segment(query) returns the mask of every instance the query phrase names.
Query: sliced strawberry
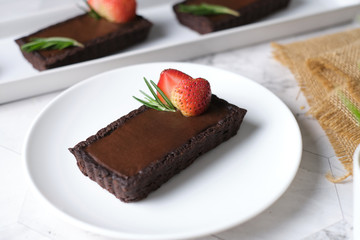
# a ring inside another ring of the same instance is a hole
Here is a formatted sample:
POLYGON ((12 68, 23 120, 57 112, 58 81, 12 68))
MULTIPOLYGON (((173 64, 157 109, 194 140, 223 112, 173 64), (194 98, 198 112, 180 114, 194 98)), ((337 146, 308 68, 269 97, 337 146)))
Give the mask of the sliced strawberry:
POLYGON ((88 3, 92 9, 102 17, 108 20, 109 21, 117 23, 122 23, 127 22, 134 18, 136 14, 136 0, 87 0, 88 3))
MULTIPOLYGON (((192 78, 188 75, 178 70, 174 69, 166 69, 161 72, 159 81, 157 85, 165 94, 170 100, 172 90, 174 89, 181 80, 191 80, 192 78)), ((158 92, 158 96, 160 100, 165 104, 165 100, 161 97, 159 93, 158 92)))
POLYGON ((173 90, 170 99, 174 106, 179 110, 180 110, 183 115, 188 117, 191 116, 196 116, 201 114, 206 111, 210 104, 211 100, 211 90, 210 85, 208 81, 202 78, 198 78, 194 79, 185 79, 181 80, 173 90))

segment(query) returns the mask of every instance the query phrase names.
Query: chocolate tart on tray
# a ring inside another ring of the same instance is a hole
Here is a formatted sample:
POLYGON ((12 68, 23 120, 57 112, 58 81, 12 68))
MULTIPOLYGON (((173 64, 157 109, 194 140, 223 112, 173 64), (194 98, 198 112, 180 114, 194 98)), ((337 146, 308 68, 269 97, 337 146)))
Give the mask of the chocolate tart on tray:
POLYGON ((136 15, 136 4, 135 0, 125 0, 111 1, 117 5, 113 6, 105 5, 107 1, 99 0, 87 0, 91 10, 89 12, 47 27, 29 35, 20 38, 15 41, 19 46, 24 57, 32 64, 34 68, 40 71, 85 61, 102 57, 115 53, 141 42, 146 39, 152 26, 151 22, 141 16, 136 15), (119 9, 106 12, 103 8, 114 9, 119 9), (122 5, 126 6, 128 10, 124 11, 122 5))
POLYGON ((291 0, 185 0, 174 5, 173 8, 178 21, 185 26, 201 34, 204 34, 217 31, 235 27, 255 22, 282 9, 286 8, 291 0))

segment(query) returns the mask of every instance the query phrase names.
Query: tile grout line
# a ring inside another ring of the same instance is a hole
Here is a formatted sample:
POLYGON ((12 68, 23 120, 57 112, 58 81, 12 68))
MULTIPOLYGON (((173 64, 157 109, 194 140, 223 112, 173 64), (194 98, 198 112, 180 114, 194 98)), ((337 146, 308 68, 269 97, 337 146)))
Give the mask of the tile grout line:
POLYGON ((0 145, 0 148, 2 148, 9 151, 18 155, 21 155, 21 153, 14 150, 10 148, 6 147, 2 145, 0 145))
MULTIPOLYGON (((321 232, 324 232, 326 235, 326 237, 330 237, 332 236, 328 236, 328 232, 329 232, 327 229, 334 225, 342 222, 342 220, 335 222, 322 228, 320 231, 314 232, 308 235, 304 238, 301 239, 303 240, 307 239, 305 240, 316 239, 314 238, 311 237, 314 236, 321 232)), ((330 238, 326 238, 329 240, 334 240, 336 239, 330 238)), ((317 239, 319 238, 315 238, 317 239)))
POLYGON ((329 161, 329 158, 335 156, 335 155, 329 157, 327 156, 322 155, 318 153, 313 152, 309 150, 307 150, 303 148, 303 151, 314 155, 317 156, 325 158, 329 161))
MULTIPOLYGON (((41 232, 37 230, 31 228, 27 225, 23 224, 25 223, 17 222, 18 224, 23 226, 25 228, 38 234, 48 239, 52 239, 52 238, 44 233, 41 232)), ((48 234, 51 234, 51 232, 48 232, 48 234)))
POLYGON ((46 235, 46 234, 42 232, 32 228, 28 225, 20 221, 19 219, 22 212, 23 211, 27 196, 28 196, 30 189, 28 188, 27 187, 24 198, 19 211, 16 223, 23 226, 24 227, 29 230, 35 232, 40 235, 45 237, 49 239, 53 239, 52 238, 51 236, 48 236, 51 235, 51 232, 52 231, 48 232, 49 235, 46 235))
MULTIPOLYGON (((345 219, 344 213, 343 210, 341 203, 341 202, 338 190, 337 185, 338 184, 334 183, 333 182, 336 193, 340 209, 342 216, 343 219, 345 219)), ((330 171, 333 177, 334 177, 334 173, 331 165, 330 160, 331 159, 327 158, 330 169, 330 171)))
POLYGON ((210 235, 210 236, 215 238, 219 240, 224 240, 224 239, 219 237, 216 235, 210 235))
POLYGON ((25 203, 27 195, 29 194, 29 189, 28 187, 25 191, 25 193, 23 199, 23 200, 20 207, 18 211, 17 217, 17 221, 16 221, 17 223, 22 225, 25 226, 27 225, 23 224, 20 220, 19 222, 19 219, 24 208, 25 203))

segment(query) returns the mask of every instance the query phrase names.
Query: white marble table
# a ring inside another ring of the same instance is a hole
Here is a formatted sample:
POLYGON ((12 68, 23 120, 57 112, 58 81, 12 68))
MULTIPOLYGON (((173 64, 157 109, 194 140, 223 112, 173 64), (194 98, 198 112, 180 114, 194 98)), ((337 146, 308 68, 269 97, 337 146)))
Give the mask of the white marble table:
MULTIPOLYGON (((279 200, 264 212, 244 224, 220 233, 205 237, 200 239, 214 240, 219 239, 225 240, 246 239, 254 240, 283 239, 352 239, 353 206, 352 179, 339 184, 333 184, 324 177, 329 171, 335 175, 342 175, 344 172, 325 134, 316 121, 310 116, 306 115, 308 106, 292 74, 272 58, 269 41, 261 44, 188 60, 190 62, 208 65, 228 70, 245 76, 263 85, 282 99, 295 115, 301 130, 303 138, 303 154, 300 168, 291 186, 279 200)), ((59 219, 50 212, 30 189, 24 178, 21 155, 25 135, 31 123, 39 112, 54 98, 61 92, 57 92, 1 105, 0 106, 0 239, 35 239, 39 240, 54 239, 63 240, 68 239, 105 240, 109 238, 85 231, 59 219)), ((356 23, 350 23, 345 25, 335 26, 309 33, 276 40, 285 43, 320 35, 344 30, 350 28, 357 27, 356 23)))

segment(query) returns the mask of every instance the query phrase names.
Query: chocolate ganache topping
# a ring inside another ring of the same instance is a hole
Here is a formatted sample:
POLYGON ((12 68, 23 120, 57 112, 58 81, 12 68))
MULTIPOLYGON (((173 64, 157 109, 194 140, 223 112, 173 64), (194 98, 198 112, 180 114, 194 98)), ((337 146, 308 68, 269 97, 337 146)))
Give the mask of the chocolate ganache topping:
POLYGON ((157 111, 153 109, 148 109, 134 118, 130 119, 110 134, 100 139, 86 147, 85 151, 100 164, 123 176, 133 176, 146 166, 160 159, 178 147, 181 146, 191 138, 209 127, 217 124, 226 115, 229 110, 227 106, 222 102, 218 102, 215 104, 211 103, 209 109, 204 113, 198 116, 192 117, 184 117, 179 111, 174 113, 157 111))
POLYGON ((235 10, 241 9, 243 7, 247 5, 257 1, 258 0, 229 0, 225 1, 221 0, 189 0, 185 3, 189 4, 193 4, 195 5, 203 3, 218 5, 224 6, 235 10))
MULTIPOLYGON (((86 43, 95 39, 103 38, 112 33, 116 31, 123 30, 124 32, 132 30, 132 26, 136 23, 135 19, 126 23, 116 23, 110 22, 102 18, 100 19, 96 19, 92 17, 88 14, 84 14, 74 18, 54 25, 27 37, 27 42, 31 41, 32 38, 62 37, 70 38, 75 40, 85 45, 86 43)), ((43 50, 38 53, 45 57, 50 57, 66 50, 66 49, 62 50, 43 50)))
MULTIPOLYGON (((259 0, 229 0, 225 1, 219 0, 187 0, 185 4, 192 5, 192 4, 197 5, 203 3, 218 5, 220 5, 229 8, 233 10, 240 10, 245 7, 245 8, 254 3, 258 1, 259 0)), ((237 17, 231 15, 225 14, 216 14, 214 15, 208 15, 204 16, 212 22, 222 21, 226 21, 229 19, 235 18, 237 17)), ((241 12, 240 15, 241 17, 241 12)))

